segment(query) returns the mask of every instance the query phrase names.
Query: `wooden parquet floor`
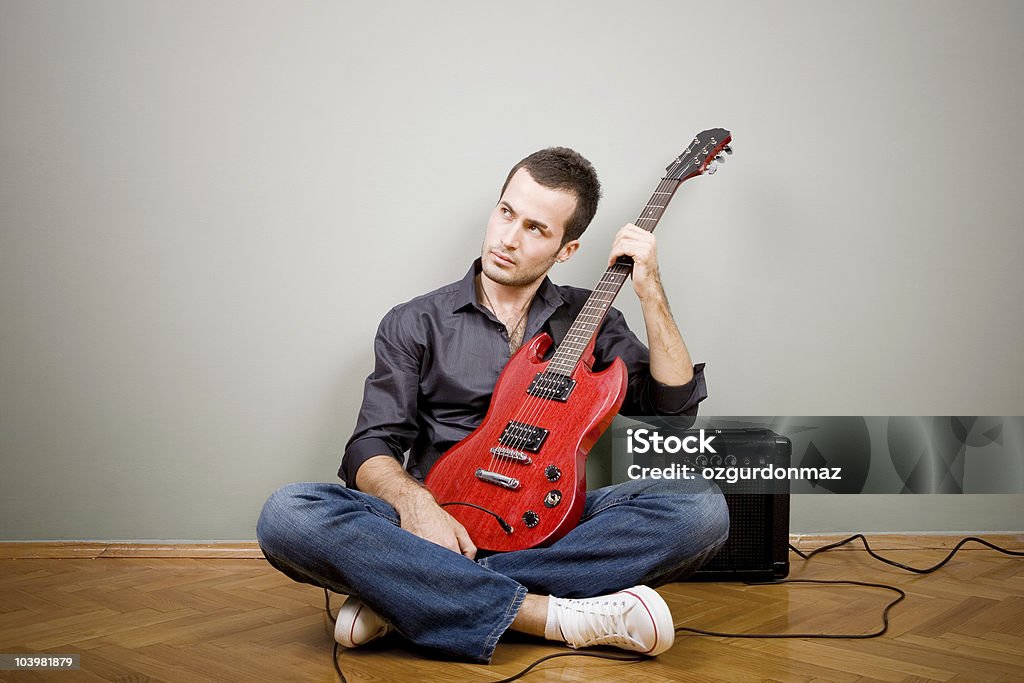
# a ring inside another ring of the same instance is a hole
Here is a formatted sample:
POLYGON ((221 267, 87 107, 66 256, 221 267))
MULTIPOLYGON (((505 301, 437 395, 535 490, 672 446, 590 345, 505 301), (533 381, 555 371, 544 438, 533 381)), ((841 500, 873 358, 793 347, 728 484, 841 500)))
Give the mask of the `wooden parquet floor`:
MULTIPOLYGON (((0 653, 80 653, 80 671, 0 671, 3 681, 337 681, 331 660, 333 642, 320 588, 293 582, 266 564, 254 546, 193 548, 195 557, 180 557, 182 549, 81 544, 52 547, 0 544, 0 653)), ((656 659, 632 664, 574 656, 547 661, 524 678, 529 683, 560 681, 1024 681, 1024 558, 1013 558, 970 544, 936 574, 917 576, 878 563, 859 550, 836 550, 805 562, 793 555, 791 578, 858 580, 897 585, 907 592, 907 599, 893 609, 889 633, 869 640, 776 640, 707 637, 679 634, 674 648, 656 659)), ((887 591, 857 586, 790 585, 749 587, 738 584, 676 583, 659 589, 673 610, 677 625, 729 632, 871 632, 881 624, 881 608, 895 596, 887 591)), ((341 655, 340 663, 348 681, 492 681, 514 674, 537 658, 562 650, 530 638, 513 636, 502 641, 490 667, 433 659, 392 637, 341 655)), ((877 550, 900 562, 926 567, 943 558, 950 541, 904 537, 880 541, 877 550)), ((993 541, 1016 550, 1024 549, 1024 536, 992 537, 993 541)), ((802 549, 823 545, 829 539, 801 539, 802 549)), ((332 596, 332 609, 337 610, 342 598, 332 596)))

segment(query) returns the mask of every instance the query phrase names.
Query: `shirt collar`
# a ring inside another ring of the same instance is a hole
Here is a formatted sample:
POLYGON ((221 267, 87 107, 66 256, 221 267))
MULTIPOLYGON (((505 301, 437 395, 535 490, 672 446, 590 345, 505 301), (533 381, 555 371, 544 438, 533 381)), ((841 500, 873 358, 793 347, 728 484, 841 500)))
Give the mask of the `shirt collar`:
MULTIPOLYGON (((481 272, 481 259, 477 257, 463 278, 458 282, 452 310, 457 311, 469 306, 483 307, 481 303, 477 301, 475 281, 475 276, 481 272)), ((563 304, 565 300, 555 285, 554 285, 546 275, 535 296, 543 301, 549 310, 554 310, 563 304)))

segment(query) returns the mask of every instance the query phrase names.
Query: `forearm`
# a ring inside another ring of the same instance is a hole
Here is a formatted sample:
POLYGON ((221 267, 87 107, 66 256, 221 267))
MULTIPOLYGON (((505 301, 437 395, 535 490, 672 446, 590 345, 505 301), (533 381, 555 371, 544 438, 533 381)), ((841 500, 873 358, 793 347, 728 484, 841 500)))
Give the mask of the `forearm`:
POLYGON ((402 468, 391 455, 380 455, 366 460, 356 472, 356 482, 359 489, 384 500, 394 508, 398 514, 402 528, 420 537, 473 559, 477 550, 465 528, 438 505, 432 494, 402 468))
POLYGON ((400 515, 403 511, 424 503, 436 504, 430 492, 404 470, 394 457, 382 454, 365 461, 356 472, 356 485, 358 489, 382 499, 398 511, 400 515))
POLYGON ((673 386, 683 385, 691 381, 694 375, 692 361, 685 343, 669 308, 667 298, 659 282, 651 291, 640 299, 646 328, 650 353, 650 371, 653 378, 663 384, 673 386))
POLYGON ((619 256, 629 256, 633 261, 632 277, 634 289, 640 301, 644 317, 650 352, 650 375, 664 386, 683 386, 694 378, 694 370, 689 353, 671 313, 661 281, 656 252, 656 243, 653 234, 629 223, 622 228, 616 236, 609 258, 609 265, 613 264, 619 256))

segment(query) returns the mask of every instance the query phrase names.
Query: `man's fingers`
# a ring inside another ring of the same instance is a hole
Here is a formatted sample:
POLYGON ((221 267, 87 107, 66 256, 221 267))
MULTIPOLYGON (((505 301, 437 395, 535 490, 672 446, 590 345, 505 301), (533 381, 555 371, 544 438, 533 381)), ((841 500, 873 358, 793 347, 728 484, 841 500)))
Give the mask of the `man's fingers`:
POLYGON ((458 554, 462 554, 471 559, 475 559, 477 549, 465 527, 441 507, 435 505, 421 510, 419 515, 407 515, 402 517, 402 528, 419 537, 436 544, 458 554))
POLYGON ((438 540, 434 541, 453 552, 461 554, 461 541, 456 530, 440 526, 437 528, 438 534, 438 540))
POLYGON ((477 552, 477 548, 465 528, 459 523, 455 521, 455 534, 461 548, 461 553, 470 559, 474 559, 477 552))
POLYGON ((624 255, 629 256, 637 260, 644 260, 654 253, 655 238, 653 234, 633 224, 626 224, 617 234, 613 242, 612 251, 609 257, 609 265, 613 264, 618 257, 624 255))

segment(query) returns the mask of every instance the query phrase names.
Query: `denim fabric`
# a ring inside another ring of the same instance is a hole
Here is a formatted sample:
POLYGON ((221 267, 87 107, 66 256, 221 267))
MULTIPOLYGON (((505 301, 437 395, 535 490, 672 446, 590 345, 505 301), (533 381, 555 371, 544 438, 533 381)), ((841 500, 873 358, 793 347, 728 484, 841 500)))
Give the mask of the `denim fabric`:
POLYGON ((463 659, 488 663, 499 638, 513 620, 527 592, 560 597, 588 597, 614 592, 637 584, 658 585, 686 577, 712 556, 725 541, 729 527, 727 506, 717 486, 699 478, 691 481, 636 480, 588 492, 582 523, 550 547, 487 555, 474 561, 402 530, 395 510, 379 498, 333 483, 295 483, 276 490, 266 502, 257 525, 257 539, 269 563, 292 579, 358 597, 414 643, 463 659))

